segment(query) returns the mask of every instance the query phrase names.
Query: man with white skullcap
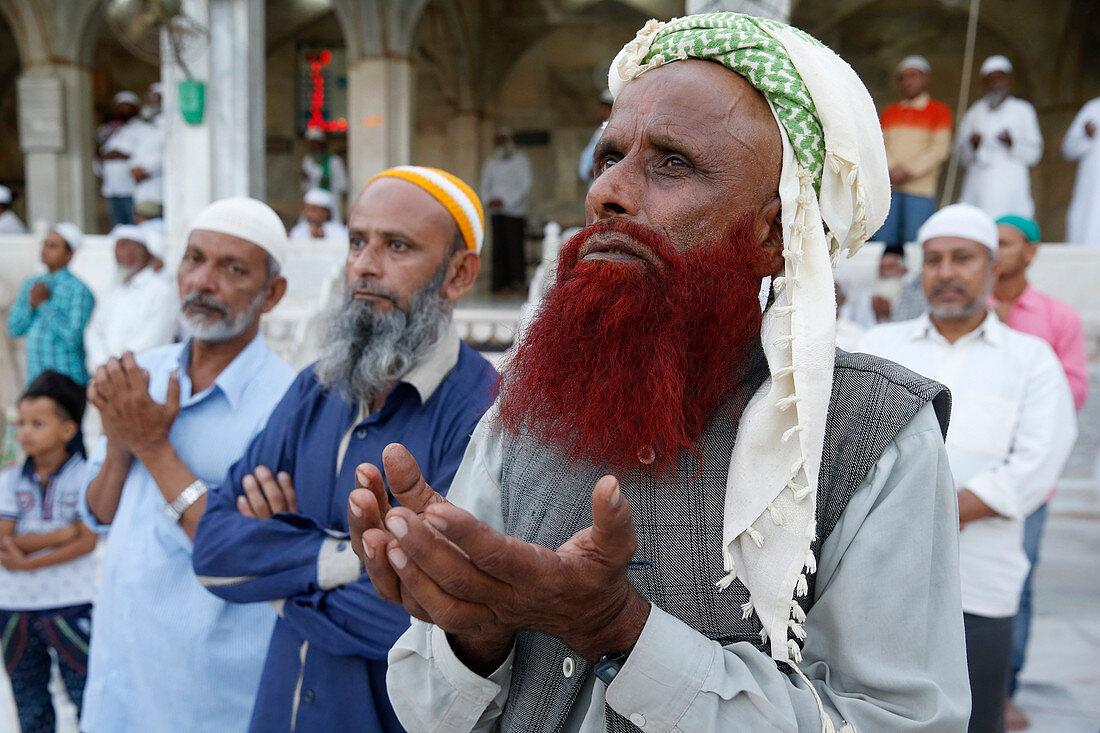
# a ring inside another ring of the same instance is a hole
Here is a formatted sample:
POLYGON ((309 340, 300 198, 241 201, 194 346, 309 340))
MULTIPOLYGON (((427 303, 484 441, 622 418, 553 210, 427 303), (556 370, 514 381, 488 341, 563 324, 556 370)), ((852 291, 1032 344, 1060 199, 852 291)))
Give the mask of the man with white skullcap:
MULTIPOLYGON (((102 179, 101 193, 107 201, 109 214, 113 225, 134 223, 133 210, 135 190, 139 182, 132 170, 137 169, 143 173, 141 182, 154 173, 159 181, 159 161, 155 170, 144 168, 151 165, 152 157, 146 152, 156 147, 152 138, 159 138, 159 132, 139 116, 140 99, 133 92, 123 91, 115 95, 114 100, 116 123, 100 143, 99 160, 102 179)), ((158 183, 142 187, 142 194, 160 201, 159 182, 158 183)))
POLYGON ((949 107, 928 95, 931 68, 924 56, 912 55, 903 59, 896 68, 897 88, 901 99, 887 107, 880 116, 892 186, 890 211, 885 223, 871 239, 885 243, 889 251, 904 255, 903 245, 914 240, 920 225, 934 212, 940 169, 949 156, 953 120, 949 107))
POLYGON ((596 731, 960 731, 966 719, 968 700, 957 570, 956 505, 943 446, 947 394, 943 387, 882 359, 836 351, 833 260, 859 247, 884 220, 890 194, 886 158, 873 101, 852 68, 817 40, 782 23, 740 14, 716 13, 647 24, 612 63, 609 82, 616 103, 596 151, 596 177, 585 200, 588 226, 562 247, 555 284, 503 372, 500 398, 474 435, 446 503, 433 496, 406 455, 391 447, 384 465, 393 507, 377 469, 360 472, 365 487, 352 495, 366 568, 383 597, 400 603, 417 619, 391 652, 388 689, 399 718, 411 730, 596 731), (763 278, 770 278, 765 312, 757 299, 763 278))
POLYGON ((308 153, 302 158, 301 175, 303 192, 315 189, 321 189, 331 192, 334 197, 332 213, 332 221, 342 222, 342 200, 348 190, 348 179, 345 163, 340 156, 330 151, 325 133, 321 128, 310 127, 305 131, 305 139, 308 153))
POLYGON ((944 208, 928 220, 918 235, 924 258, 922 278, 930 313, 917 319, 871 329, 860 343, 861 350, 887 357, 946 384, 952 392, 952 420, 946 443, 958 496, 960 527, 959 551, 967 655, 973 706, 969 732, 998 733, 1004 730, 1004 712, 1008 688, 1014 619, 1029 566, 1023 547, 1024 519, 1042 504, 1057 479, 1077 433, 1072 397, 1061 365, 1046 341, 1008 328, 987 307, 995 281, 993 264, 998 248, 998 228, 990 216, 976 207, 961 203, 944 208))
POLYGON ((30 384, 43 370, 52 369, 73 379, 77 384, 84 385, 89 381, 85 360, 84 334, 94 307, 94 297, 88 286, 68 269, 68 265, 83 241, 83 234, 75 224, 65 222, 54 225, 47 233, 43 241, 40 258, 47 270, 45 274, 33 276, 25 281, 8 315, 7 324, 12 337, 26 336, 26 384, 30 384))
POLYGON ((22 234, 26 232, 26 227, 12 209, 12 205, 14 200, 14 195, 10 188, 6 186, 0 185, 0 234, 22 234))
POLYGON ((960 160, 968 168, 959 201, 977 206, 994 218, 1014 214, 1030 217, 1034 216, 1034 205, 1031 193, 1030 168, 1039 162, 1043 151, 1043 140, 1034 107, 1030 103, 1011 95, 1014 82, 1013 67, 1010 61, 1002 55, 994 55, 983 61, 980 71, 985 96, 969 109, 960 123, 955 148, 960 160))
POLYGON ((152 266, 154 257, 149 248, 148 230, 135 225, 117 225, 111 232, 116 263, 116 283, 99 298, 85 334, 85 345, 89 368, 92 372, 112 357, 120 356, 125 351, 141 352, 171 342, 175 335, 179 306, 176 288, 159 276, 152 266))
POLYGON ((478 197, 467 184, 445 171, 413 165, 384 170, 369 181, 350 210, 345 297, 329 315, 321 358, 299 374, 265 428, 219 486, 213 488, 194 543, 194 571, 211 592, 233 602, 272 601, 279 611, 250 725, 255 733, 352 730, 373 733, 402 731, 385 692, 386 654, 410 621, 407 612, 380 599, 348 543, 347 504, 358 469, 381 461, 384 448, 395 441, 407 445, 431 482, 445 491, 461 460, 473 428, 490 403, 497 375, 492 366, 459 338, 451 323, 454 303, 470 290, 479 271, 485 221, 478 197))
POLYGON ((106 435, 89 461, 89 482, 81 506, 87 523, 106 537, 81 729, 89 733, 132 730, 221 732, 246 730, 275 616, 268 604, 234 605, 210 595, 195 580, 192 568, 192 538, 206 504, 206 487, 218 485, 261 428, 293 378, 292 369, 269 348, 260 330, 261 316, 275 306, 287 289, 281 273, 287 238, 278 215, 259 200, 240 197, 209 204, 191 223, 177 279, 182 308, 176 308, 187 339, 135 355, 129 351, 98 368, 89 387, 89 399, 99 410, 106 435))
POLYGON ((528 156, 517 148, 512 130, 506 127, 499 127, 494 138, 494 153, 483 164, 480 189, 481 198, 486 202, 490 217, 492 254, 491 287, 494 292, 514 292, 526 289, 525 227, 528 199, 532 183, 532 171, 528 156))
POLYGON ((303 199, 303 209, 301 217, 289 233, 289 240, 294 241, 325 240, 334 241, 347 241, 347 229, 338 221, 333 218, 333 213, 336 209, 336 196, 331 192, 324 189, 316 188, 308 190, 303 199))

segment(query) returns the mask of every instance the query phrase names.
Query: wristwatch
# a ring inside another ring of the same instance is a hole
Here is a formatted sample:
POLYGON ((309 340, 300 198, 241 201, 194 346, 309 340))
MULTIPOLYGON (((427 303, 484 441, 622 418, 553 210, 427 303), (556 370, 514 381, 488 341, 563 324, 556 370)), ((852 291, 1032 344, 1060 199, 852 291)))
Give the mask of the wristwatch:
POLYGON ((633 648, 633 647, 624 651, 607 655, 598 660, 594 666, 594 672, 596 676, 606 684, 610 685, 626 662, 633 648))
POLYGON ((162 510, 169 519, 174 522, 178 522, 181 517, 186 510, 207 492, 208 486, 201 480, 197 479, 183 490, 172 502, 165 504, 162 510))

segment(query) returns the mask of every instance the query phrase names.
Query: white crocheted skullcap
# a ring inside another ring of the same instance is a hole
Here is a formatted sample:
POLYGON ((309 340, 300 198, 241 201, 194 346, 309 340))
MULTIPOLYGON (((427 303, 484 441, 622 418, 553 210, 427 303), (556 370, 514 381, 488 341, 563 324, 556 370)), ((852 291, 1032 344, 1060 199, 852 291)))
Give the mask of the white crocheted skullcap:
POLYGON ((117 225, 108 233, 112 240, 116 243, 120 240, 127 240, 136 242, 147 248, 148 247, 147 236, 147 231, 136 225, 117 225))
POLYGON ((982 64, 980 70, 980 76, 984 77, 994 72, 999 71, 1009 74, 1013 74, 1013 66, 1010 60, 1004 55, 994 55, 987 58, 982 64))
POLYGON ((903 58, 896 68, 897 73, 907 69, 915 69, 925 73, 930 73, 931 67, 927 59, 923 55, 914 54, 903 58))
POLYGON ((84 236, 82 230, 75 224, 68 222, 60 222, 51 227, 51 231, 57 233, 66 243, 71 251, 75 253, 80 248, 83 243, 84 236))
POLYGON ((213 202, 200 212, 192 222, 188 231, 188 238, 193 231, 200 230, 222 233, 243 239, 257 245, 269 253, 281 267, 285 264, 288 242, 287 233, 278 215, 266 204, 256 199, 247 197, 233 197, 213 202))
POLYGON ((121 91, 114 95, 113 101, 115 105, 126 103, 135 106, 140 106, 141 103, 139 98, 133 91, 121 91))
POLYGON ((983 245, 996 257, 998 249, 998 231, 996 223, 990 215, 978 207, 969 204, 959 203, 942 208, 928 219, 919 229, 917 238, 918 244, 922 246, 931 239, 942 237, 956 237, 971 240, 983 245))
POLYGON ((319 206, 333 212, 336 200, 334 194, 327 190, 320 188, 312 188, 303 196, 303 203, 319 206))
POLYGON ((304 136, 306 141, 325 141, 326 137, 324 131, 319 128, 313 127, 307 129, 304 136))

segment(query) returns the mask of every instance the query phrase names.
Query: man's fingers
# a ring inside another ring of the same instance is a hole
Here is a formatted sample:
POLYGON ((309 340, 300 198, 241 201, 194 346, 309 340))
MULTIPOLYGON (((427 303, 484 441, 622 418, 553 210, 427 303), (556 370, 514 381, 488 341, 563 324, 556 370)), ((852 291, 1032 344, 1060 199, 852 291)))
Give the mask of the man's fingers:
POLYGON ((399 503, 417 513, 422 512, 429 504, 446 502, 444 498, 433 490, 424 480, 415 459, 404 446, 398 443, 392 443, 383 450, 383 462, 390 491, 399 503))
POLYGON ((239 513, 249 518, 258 519, 252 510, 248 499, 244 494, 237 497, 236 505, 239 513))
POLYGON ((252 517, 259 519, 265 519, 271 516, 272 512, 264 496, 259 483, 253 475, 246 475, 242 480, 242 489, 247 498, 252 510, 252 517))
POLYGON ((398 542, 390 541, 386 554, 390 564, 400 579, 402 596, 406 610, 412 615, 414 610, 421 610, 429 620, 447 632, 468 632, 485 630, 496 626, 496 618, 490 609, 483 605, 456 598, 445 591, 412 560, 398 542))
POLYGON ((392 538, 389 533, 381 529, 370 529, 359 535, 352 534, 353 539, 357 537, 365 552, 360 558, 371 580, 373 586, 380 597, 385 600, 399 605, 402 603, 399 579, 389 562, 386 552, 387 547, 392 538))
MULTIPOLYGON (((165 402, 165 406, 174 414, 178 414, 180 409, 180 381, 178 371, 173 371, 169 377, 165 402)), ((148 378, 144 372, 139 372, 147 393, 148 387, 148 378)))
POLYGON ((363 544, 363 534, 369 529, 384 529, 378 509, 376 497, 369 489, 355 488, 349 496, 347 517, 350 537, 353 549, 360 560, 365 566, 368 559, 365 554, 363 544))
POLYGON ((593 526, 590 536, 591 540, 610 564, 626 566, 637 549, 637 540, 629 504, 622 492, 618 480, 613 476, 604 476, 597 482, 592 494, 593 514, 593 526))
POLYGON ((448 502, 427 507, 422 519, 462 551, 473 565, 486 574, 509 585, 520 585, 529 580, 533 573, 548 572, 548 561, 552 561, 553 551, 502 534, 469 513, 448 502))
POLYGON ((296 493, 294 488, 293 481, 289 473, 285 471, 281 471, 276 474, 276 480, 282 491, 286 506, 286 511, 291 512, 296 512, 297 508, 296 493))
POLYGON ((253 474, 272 514, 283 512, 287 511, 286 499, 282 488, 270 470, 265 466, 256 466, 253 474))
POLYGON ((386 513, 390 510, 389 497, 381 472, 377 466, 367 463, 362 463, 357 466, 355 474, 356 489, 367 490, 375 497, 375 506, 380 515, 384 517, 386 513))

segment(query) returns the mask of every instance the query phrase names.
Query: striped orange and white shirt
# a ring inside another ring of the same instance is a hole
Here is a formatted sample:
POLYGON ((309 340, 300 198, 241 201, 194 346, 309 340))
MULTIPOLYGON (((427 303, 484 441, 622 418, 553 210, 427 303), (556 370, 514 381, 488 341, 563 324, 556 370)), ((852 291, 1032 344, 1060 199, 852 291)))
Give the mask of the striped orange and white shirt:
POLYGON ((906 182, 895 186, 895 191, 922 196, 934 196, 937 190, 939 173, 949 154, 953 121, 950 109, 944 104, 933 99, 925 92, 910 100, 903 100, 890 105, 883 111, 880 117, 889 167, 902 166, 909 172, 910 176, 906 182))

